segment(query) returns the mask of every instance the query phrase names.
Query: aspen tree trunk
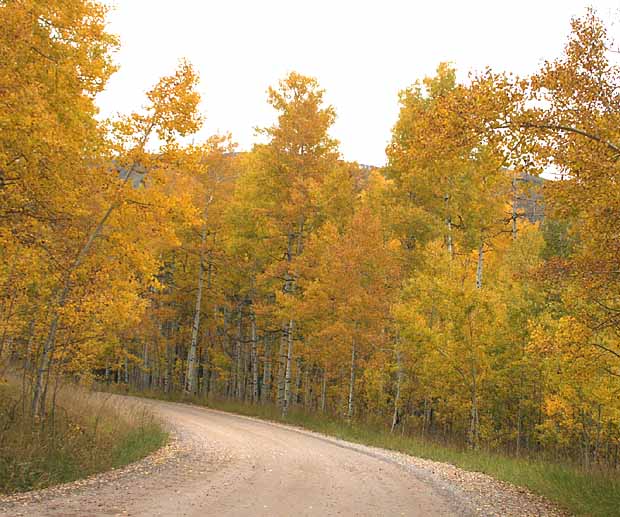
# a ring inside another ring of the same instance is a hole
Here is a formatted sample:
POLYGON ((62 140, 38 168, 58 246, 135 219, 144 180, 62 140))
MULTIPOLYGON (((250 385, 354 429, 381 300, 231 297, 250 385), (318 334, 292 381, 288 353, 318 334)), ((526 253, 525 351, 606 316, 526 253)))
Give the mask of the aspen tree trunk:
POLYGON ((242 341, 243 337, 242 332, 242 310, 240 305, 239 310, 239 315, 237 333, 236 345, 236 349, 235 382, 236 388, 235 395, 238 400, 241 400, 243 391, 242 362, 242 341))
MULTIPOLYGON (((286 416, 291 402, 291 384, 293 361, 293 334, 295 326, 295 321, 289 318, 286 339, 286 367, 284 375, 284 392, 282 404, 282 414, 286 416)), ((295 289, 295 281, 291 275, 290 268, 290 264, 293 259, 293 242, 296 235, 290 230, 288 236, 288 240, 286 250, 286 260, 289 264, 284 285, 284 293, 291 294, 295 289)), ((303 245, 301 237, 301 227, 297 242, 297 251, 300 252, 303 245)))
MULTIPOLYGON (((71 288, 71 278, 74 272, 81 266, 96 240, 100 235, 111 214, 121 205, 121 201, 114 201, 108 208, 93 230, 64 276, 62 287, 57 298, 52 304, 53 310, 47 337, 44 344, 34 384, 32 407, 33 414, 38 415, 44 413, 46 387, 43 380, 49 376, 49 371, 52 366, 56 343, 56 336, 58 329, 62 310, 66 304, 71 288)), ((120 188, 125 186, 132 176, 135 163, 130 169, 120 188)))
POLYGON ((240 352, 239 347, 239 339, 237 334, 235 337, 229 337, 231 348, 231 358, 229 383, 229 392, 228 396, 235 399, 237 390, 237 357, 240 352))
POLYGON ((159 349, 159 344, 157 340, 155 340, 154 344, 152 357, 151 362, 152 366, 151 369, 151 386, 156 386, 154 387, 159 388, 160 384, 160 369, 161 359, 159 349))
MULTIPOLYGON (((26 394, 26 380, 32 364, 34 361, 34 354, 35 354, 33 345, 34 341, 35 333, 36 317, 32 317, 29 326, 28 339, 23 358, 22 379, 22 393, 26 394)), ((27 402, 25 397, 23 397, 22 404, 23 411, 25 411, 27 402)), ((0 372, 2 375, 6 372, 0 372)))
POLYGON ((351 350, 351 357, 350 380, 348 402, 347 419, 350 421, 353 415, 354 405, 354 396, 355 374, 355 369, 356 353, 355 340, 353 340, 351 350))
MULTIPOLYGON (((518 397, 517 420, 517 429, 516 448, 516 452, 517 458, 520 454, 523 429, 523 404, 524 380, 523 364, 519 368, 519 393, 518 397)), ((523 340, 521 342, 521 360, 523 360, 525 353, 525 344, 523 340)))
POLYGON ((321 398, 320 406, 321 408, 321 412, 325 414, 326 406, 326 400, 327 378, 327 373, 325 369, 323 369, 322 372, 321 398))
POLYGON ((210 346, 213 342, 212 334, 209 328, 204 334, 201 360, 202 372, 200 390, 203 395, 208 396, 211 380, 212 370, 210 360, 210 346))
POLYGON ((262 384, 261 397, 261 401, 264 403, 269 400, 271 392, 271 369, 272 365, 271 348, 271 337, 269 332, 265 332, 264 339, 264 362, 262 384))
POLYGON ((284 386, 285 382, 286 360, 287 356, 286 351, 288 340, 288 323, 282 325, 282 330, 278 355, 278 372, 277 399, 276 401, 278 406, 281 407, 284 405, 284 386))
POLYGON ((400 405, 401 389, 402 373, 400 353, 399 351, 396 351, 397 366, 396 381, 396 390, 394 402, 394 408, 391 429, 390 433, 393 433, 399 419, 400 405))
MULTIPOLYGON (((204 395, 208 397, 211 390, 211 384, 213 372, 211 363, 210 362, 210 355, 211 347, 208 345, 213 345, 214 341, 214 337, 211 329, 207 328, 204 342, 202 363, 203 365, 203 384, 201 388, 204 395)), ((212 287, 212 262, 210 256, 209 258, 207 268, 207 290, 210 291, 212 287)), ((215 314, 217 317, 217 309, 215 306, 214 309, 215 314)))
POLYGON ((449 195, 445 194, 444 198, 446 211, 446 218, 445 220, 447 228, 446 241, 448 252, 452 259, 454 254, 453 251, 453 247, 452 226, 451 217, 449 211, 449 195))
POLYGON ((471 399, 471 407, 470 430, 470 447, 477 450, 479 441, 479 414, 478 407, 477 384, 477 370, 475 364, 472 364, 472 376, 471 399))
POLYGON ((8 332, 9 324, 13 311, 13 307, 17 298, 12 295, 14 292, 14 282, 13 280, 18 259, 18 255, 14 255, 6 280, 4 292, 0 298, 1 301, 0 306, 0 313, 3 317, 4 322, 2 326, 3 330, 2 334, 0 337, 0 366, 2 363, 5 340, 8 332))
MULTIPOLYGON (((52 374, 52 371, 50 367, 46 373, 43 391, 42 399, 43 403, 45 403, 49 386, 50 379, 52 374)), ((41 412, 43 415, 44 413, 46 408, 43 405, 41 412)), ((52 411, 56 410, 55 409, 55 407, 53 403, 52 405, 52 411)))
MULTIPOLYGON (((0 337, 0 367, 3 363, 4 350, 5 344, 8 340, 7 333, 8 335, 9 324, 17 297, 11 295, 11 291, 7 289, 7 297, 9 301, 8 307, 2 307, 2 311, 6 316, 2 325, 3 329, 2 335, 0 337)), ((12 271, 9 275, 7 282, 7 285, 10 285, 12 273, 12 271)), ((8 355, 10 356, 10 352, 8 355)))
POLYGON ((246 402, 251 398, 252 394, 251 384, 252 382, 251 348, 246 341, 245 331, 242 342, 242 379, 243 377, 241 399, 246 402))
MULTIPOLYGON (((294 321, 289 319, 286 332, 286 354, 284 374, 284 387, 282 401, 282 410, 283 416, 287 414, 290 405, 292 366, 293 342, 294 321)), ((290 272, 290 264, 292 260, 294 236, 291 228, 288 235, 286 256, 286 260, 289 264, 289 268, 286 273, 285 280, 284 291, 287 295, 294 291, 294 282, 290 272)), ((297 241, 298 250, 301 245, 301 241, 297 241)))
POLYGON ((286 416, 290 405, 291 397, 291 388, 292 366, 293 343, 294 331, 294 320, 291 319, 288 326, 287 341, 286 372, 285 377, 284 390, 283 415, 286 416))
POLYGON ((483 267, 484 247, 484 243, 482 238, 478 250, 478 256, 476 276, 476 288, 481 289, 483 285, 483 267))
POLYGON ((512 237, 515 241, 517 238, 517 230, 518 232, 517 223, 517 191, 516 184, 517 180, 516 175, 516 171, 514 171, 512 181, 512 192, 513 196, 512 205, 511 209, 512 209, 511 219, 512 225, 512 237))
POLYGON ((190 347, 188 352, 187 361, 187 369, 185 391, 190 394, 196 394, 197 355, 197 350, 198 336, 200 324, 201 312, 201 306, 204 278, 204 246, 206 241, 207 231, 207 227, 204 223, 201 234, 201 246, 196 297, 190 347))
POLYGON ((296 372, 295 391, 295 395, 294 399, 296 404, 299 404, 301 401, 302 374, 304 369, 303 364, 301 357, 296 358, 296 372))
POLYGON ((596 439, 595 441, 593 459, 595 463, 600 463, 601 450, 601 444, 602 422, 602 406, 600 403, 598 406, 596 428, 596 439))
MULTIPOLYGON (((235 348, 234 344, 229 333, 230 323, 230 314, 226 307, 227 306, 222 307, 223 313, 223 324, 221 328, 221 333, 223 337, 223 341, 222 348, 231 359, 234 359, 235 348)), ((232 398, 235 392, 232 390, 234 381, 234 364, 231 360, 229 371, 229 375, 224 384, 223 390, 226 398, 232 398)))
POLYGON ((258 361, 257 346, 256 323, 256 317, 253 311, 250 316, 251 328, 251 355, 252 377, 252 401, 255 405, 258 401, 259 395, 258 386, 258 361))
POLYGON ((165 339, 165 359, 164 376, 164 380, 163 387, 164 393, 169 393, 171 386, 171 357, 170 346, 168 342, 168 337, 166 334, 165 339))
POLYGON ((149 361, 148 346, 148 342, 145 340, 143 347, 143 363, 142 384, 142 388, 144 389, 149 387, 149 361))
POLYGON ((204 377, 203 380, 202 392, 204 396, 209 397, 211 392, 212 382, 212 378, 213 374, 211 366, 207 364, 204 368, 207 370, 203 374, 204 377))
POLYGON ((305 218, 302 218, 301 223, 300 221, 299 227, 297 243, 297 248, 296 253, 299 257, 303 251, 304 247, 303 234, 304 232, 305 218))
POLYGON ((517 414, 517 430, 516 445, 516 449, 515 453, 518 458, 520 455, 521 440, 522 432, 522 405, 521 396, 519 396, 517 414))
POLYGON ((234 366, 231 366, 230 370, 230 374, 228 380, 227 379, 225 390, 226 398, 234 398, 235 394, 234 375, 234 366))
MULTIPOLYGON (((310 368, 304 368, 304 380, 303 378, 304 393, 303 400, 305 409, 308 409, 310 405, 312 396, 312 382, 310 379, 310 368)), ((313 366, 312 371, 313 375, 315 370, 313 366)))
MULTIPOLYGON (((469 444, 472 449, 477 449, 479 441, 479 421, 478 398, 478 388, 477 383, 478 379, 478 375, 475 350, 475 332, 471 313, 467 315, 468 328, 468 336, 470 356, 469 360, 470 392, 470 401, 471 405, 470 412, 470 427, 468 435, 469 440, 469 444)), ((467 382, 467 377, 463 371, 462 376, 464 381, 467 382)))
POLYGON ((40 415, 44 413, 45 405, 45 398, 44 394, 46 391, 45 380, 48 376, 53 362, 56 340, 56 335, 60 320, 60 310, 65 306, 69 292, 69 278, 65 278, 64 285, 57 302, 53 304, 57 307, 53 310, 52 317, 47 337, 44 343, 36 374, 33 390, 32 408, 31 408, 33 415, 40 415))

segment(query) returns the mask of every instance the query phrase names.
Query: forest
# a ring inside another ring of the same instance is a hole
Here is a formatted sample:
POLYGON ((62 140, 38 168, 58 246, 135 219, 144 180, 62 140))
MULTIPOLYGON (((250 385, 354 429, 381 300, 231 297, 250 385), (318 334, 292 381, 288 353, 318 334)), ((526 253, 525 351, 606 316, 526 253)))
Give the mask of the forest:
POLYGON ((185 59, 147 91, 142 109, 110 120, 99 118, 95 100, 116 68, 111 55, 120 43, 106 28, 106 7, 94 1, 0 1, 0 377, 17 382, 34 426, 45 420, 59 384, 100 382, 134 391, 175 393, 278 407, 283 415, 294 410, 380 425, 396 433, 411 433, 475 449, 483 447, 519 455, 533 454, 614 469, 620 468, 620 67, 604 22, 591 10, 574 19, 562 54, 548 59, 533 76, 523 77, 487 69, 459 82, 454 64, 438 63, 435 75, 417 80, 399 94, 400 113, 393 126, 384 167, 345 162, 329 132, 337 117, 317 79, 293 71, 265 92, 277 122, 259 130, 251 151, 238 151, 233 134, 214 135, 202 142, 194 137, 203 121, 196 69, 185 59))

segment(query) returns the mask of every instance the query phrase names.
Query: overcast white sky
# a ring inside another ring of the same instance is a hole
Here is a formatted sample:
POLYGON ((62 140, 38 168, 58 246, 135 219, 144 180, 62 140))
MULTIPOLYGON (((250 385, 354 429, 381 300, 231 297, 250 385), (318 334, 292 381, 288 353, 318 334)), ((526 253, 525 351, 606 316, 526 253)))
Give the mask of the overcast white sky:
MULTIPOLYGON (((242 149, 250 149, 255 140, 254 127, 271 125, 274 120, 273 110, 266 104, 266 89, 292 70, 316 77, 326 92, 326 100, 336 108, 338 119, 331 133, 341 142, 341 151, 344 159, 380 166, 385 162, 384 150, 398 113, 397 92, 420 78, 432 74, 440 61, 453 61, 462 76, 485 67, 525 74, 533 72, 543 60, 560 54, 570 29, 570 17, 584 13, 587 5, 593 5, 602 17, 610 22, 620 20, 620 0, 383 0, 371 1, 305 0, 109 0, 114 9, 109 17, 111 31, 120 35, 122 47, 115 57, 121 69, 112 78, 98 101, 104 116, 134 110, 144 102, 144 93, 161 75, 172 73, 180 57, 187 57, 200 71, 206 125, 200 137, 229 130, 242 149)), ((611 33, 620 41, 620 23, 611 27, 611 33)))

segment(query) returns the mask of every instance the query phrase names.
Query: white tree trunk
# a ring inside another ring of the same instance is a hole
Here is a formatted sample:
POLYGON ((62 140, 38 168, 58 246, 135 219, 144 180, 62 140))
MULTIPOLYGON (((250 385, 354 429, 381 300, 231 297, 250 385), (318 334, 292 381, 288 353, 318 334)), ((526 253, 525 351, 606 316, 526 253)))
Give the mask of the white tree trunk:
POLYGON ((288 343, 288 323, 282 323, 282 330, 280 338, 280 344, 278 354, 277 391, 277 398, 276 402, 279 407, 283 407, 284 403, 286 364, 286 360, 287 356, 286 351, 288 343))
POLYGON ((145 341, 143 347, 143 354, 142 363, 143 361, 142 370, 142 389, 145 389, 149 387, 150 376, 149 373, 149 362, 148 343, 149 342, 145 341))
POLYGON ((355 340, 353 340, 351 350, 351 357, 350 380, 347 416, 348 420, 352 419, 354 408, 354 395, 356 359, 356 353, 355 340))
POLYGON ((512 192, 513 196, 512 205, 512 213, 511 217, 512 221, 512 236, 516 241, 518 228, 517 227, 517 216, 518 218, 517 209, 518 194, 517 191, 517 182, 516 171, 514 171, 512 181, 512 192))
POLYGON ((190 345, 187 358, 187 371, 186 376, 185 391, 190 394, 195 394, 197 389, 196 376, 197 378, 197 351, 198 337, 201 315, 201 304, 203 291, 204 277, 204 246, 206 241, 207 231, 206 223, 201 230, 200 255, 196 297, 195 302, 195 306, 190 345))
POLYGON ((289 322, 287 336, 287 344, 286 367, 284 390, 283 414, 285 417, 290 406, 291 396, 292 363, 293 350, 294 324, 294 320, 290 319, 289 322))
POLYGON ((326 407, 326 400, 327 378, 327 373, 325 369, 323 369, 322 372, 322 376, 321 397, 321 402, 320 404, 322 413, 325 413, 326 407))
POLYGON ((261 394, 261 401, 264 403, 269 400, 271 392, 271 371, 272 367, 271 346, 271 337, 268 332, 265 332, 264 339, 264 361, 262 385, 261 394))
POLYGON ((235 371, 235 386, 236 398, 240 400, 242 399, 243 391, 242 364, 242 342, 243 336, 242 319, 243 315, 241 305, 239 307, 239 316, 237 334, 235 360, 236 358, 235 371))
POLYGON ((472 377, 471 400, 470 434, 470 447, 477 450, 479 442, 479 418, 477 386, 477 377, 475 365, 472 368, 472 377))
POLYGON ((445 221, 447 226, 446 241, 448 252, 452 259, 454 254, 453 247, 452 226, 451 217, 449 211, 449 198, 450 200, 448 193, 444 197, 446 213, 445 221))
POLYGON ((58 301, 54 303, 55 307, 53 312, 48 335, 44 344, 36 373, 33 390, 32 411, 33 415, 42 415, 45 411, 45 396, 46 390, 45 381, 49 376, 49 372, 53 362, 53 357, 55 349, 57 331, 60 321, 60 311, 65 305, 69 292, 69 280, 67 277, 58 301))
POLYGON ((258 388, 258 361, 257 346, 256 323, 256 318, 254 313, 252 312, 250 316, 251 330, 251 356, 252 378, 252 402, 257 404, 259 395, 258 388))
MULTIPOLYGON (((283 330, 286 326, 286 355, 285 362, 282 399, 282 414, 286 415, 290 406, 292 366, 293 344, 294 321, 290 319, 287 324, 283 324, 283 330)), ((289 294, 294 293, 294 279, 290 272, 290 266, 293 256, 293 246, 295 235, 291 228, 288 235, 286 254, 285 258, 289 265, 285 276, 284 293, 289 294)), ((298 241, 298 251, 302 241, 298 241)))
POLYGON ((301 357, 297 357, 296 362, 296 371, 295 390, 295 394, 294 399, 296 404, 299 404, 301 401, 301 394, 303 367, 303 362, 301 357))
POLYGON ((391 429, 392 434, 399 420, 400 403, 401 393, 402 371, 400 353, 399 351, 396 351, 397 368, 396 377, 396 390, 394 402, 394 408, 391 429))
POLYGON ((478 256, 476 276, 476 288, 481 289, 483 285, 483 270, 484 248, 484 243, 481 239, 478 250, 478 256))

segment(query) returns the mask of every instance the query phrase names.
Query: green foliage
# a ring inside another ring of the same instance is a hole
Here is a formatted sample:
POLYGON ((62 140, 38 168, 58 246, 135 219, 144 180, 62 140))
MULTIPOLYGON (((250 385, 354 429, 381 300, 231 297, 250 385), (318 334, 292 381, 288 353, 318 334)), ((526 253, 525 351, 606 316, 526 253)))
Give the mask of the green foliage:
POLYGON ((541 226, 541 231, 544 237, 545 245, 541 255, 543 259, 548 260, 556 257, 562 259, 567 259, 573 254, 576 242, 576 237, 570 234, 570 223, 565 220, 558 220, 548 216, 541 226))

